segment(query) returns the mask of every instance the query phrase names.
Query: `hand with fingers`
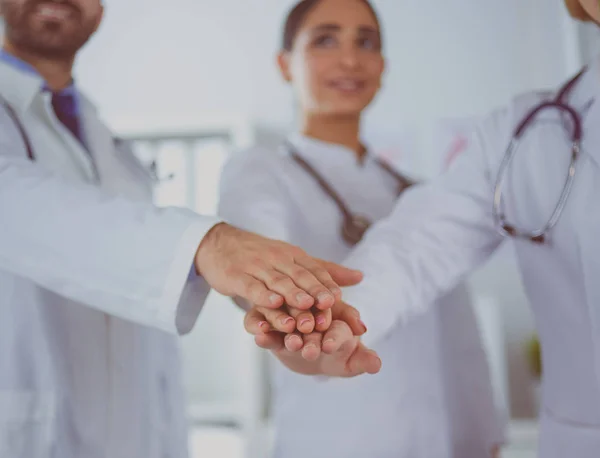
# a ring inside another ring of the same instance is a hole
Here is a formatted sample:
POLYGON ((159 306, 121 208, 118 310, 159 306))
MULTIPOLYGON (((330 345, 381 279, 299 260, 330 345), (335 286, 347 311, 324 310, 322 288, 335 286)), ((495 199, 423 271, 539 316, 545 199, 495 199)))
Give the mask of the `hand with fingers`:
POLYGON ((224 295, 231 297, 240 297, 255 305, 271 309, 279 308, 285 303, 297 310, 309 310, 313 308, 323 311, 330 309, 341 296, 340 286, 348 286, 361 282, 362 273, 335 264, 311 257, 299 248, 284 242, 273 240, 222 223, 215 226, 206 234, 197 251, 195 259, 196 270, 208 283, 212 288, 224 295))
POLYGON ((307 375, 321 375, 339 377, 351 377, 367 373, 374 374, 380 370, 381 361, 375 352, 366 348, 360 341, 359 336, 366 332, 366 328, 360 319, 358 312, 352 307, 339 300, 328 313, 316 312, 317 318, 304 323, 302 332, 298 317, 308 314, 301 311, 296 319, 286 313, 285 309, 274 310, 256 307, 252 309, 246 314, 245 327, 248 332, 253 335, 258 346, 269 350, 287 367, 295 372, 307 375), (319 323, 319 316, 324 316, 325 320, 319 323))

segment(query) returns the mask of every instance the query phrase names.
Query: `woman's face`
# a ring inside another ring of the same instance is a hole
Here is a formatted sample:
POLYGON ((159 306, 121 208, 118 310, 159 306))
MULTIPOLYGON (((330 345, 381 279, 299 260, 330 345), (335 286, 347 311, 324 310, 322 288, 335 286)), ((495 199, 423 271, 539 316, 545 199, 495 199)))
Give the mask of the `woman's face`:
POLYGON ((307 15, 295 39, 294 46, 290 52, 283 52, 279 57, 279 64, 285 79, 291 82, 299 100, 302 110, 307 114, 358 115, 369 105, 379 90, 384 66, 384 60, 382 55, 378 24, 370 9, 361 0, 321 0, 307 15))
POLYGON ((579 0, 579 2, 584 9, 587 13, 596 23, 600 23, 600 0, 579 0))

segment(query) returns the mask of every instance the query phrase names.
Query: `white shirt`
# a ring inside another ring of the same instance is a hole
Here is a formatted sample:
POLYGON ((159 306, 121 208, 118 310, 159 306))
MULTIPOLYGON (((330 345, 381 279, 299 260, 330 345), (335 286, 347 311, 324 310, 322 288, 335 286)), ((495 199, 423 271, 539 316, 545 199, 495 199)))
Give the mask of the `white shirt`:
POLYGON ((157 209, 151 205, 151 179, 128 149, 115 147, 111 134, 99 119, 90 101, 82 98, 82 125, 102 182, 96 183, 90 156, 57 119, 50 104, 50 94, 41 92, 42 80, 0 61, 0 94, 14 108, 32 143, 37 161, 29 162, 21 135, 5 109, 0 106, 0 313, 0 457, 21 458, 183 458, 188 453, 176 333, 191 330, 209 288, 200 277, 188 282, 188 276, 198 244, 217 220, 180 209, 157 209))
MULTIPOLYGON (((277 363, 274 372, 275 388, 273 406, 276 430, 275 458, 311 457, 362 458, 369 456, 381 458, 455 457, 486 456, 493 444, 501 442, 501 429, 495 414, 487 365, 466 291, 461 286, 442 300, 444 313, 435 310, 420 317, 404 329, 399 326, 372 344, 382 358, 383 366, 380 374, 349 379, 321 379, 295 374, 277 363)), ((234 154, 225 167, 221 182, 220 216, 236 225, 298 245, 310 254, 337 262, 342 260, 352 251, 339 234, 343 216, 334 201, 323 192, 314 179, 291 158, 287 149, 273 151, 257 148, 234 154)), ((351 211, 376 221, 389 214, 397 197, 398 182, 369 155, 361 166, 353 152, 341 146, 321 142, 295 134, 290 140, 298 154, 316 169, 344 200, 351 211)))
MULTIPOLYGON (((525 240, 514 241, 526 291, 534 312, 543 350, 543 406, 541 420, 540 456, 546 458, 563 457, 596 458, 600 450, 600 268, 600 128, 600 68, 596 61, 577 83, 568 101, 582 117, 583 136, 582 153, 577 165, 572 193, 547 245, 537 245, 525 240)), ((374 228, 346 263, 364 270, 366 277, 362 284, 350 289, 345 298, 360 309, 370 330, 365 343, 374 342, 391 332, 410 315, 428 310, 428 305, 487 259, 504 240, 496 230, 492 214, 493 191, 498 169, 514 130, 535 105, 556 95, 547 93, 532 93, 515 98, 508 106, 493 113, 480 124, 468 148, 445 175, 431 183, 408 192, 387 219, 374 228)), ((557 202, 567 176, 571 147, 558 111, 543 113, 520 150, 505 187, 506 215, 513 224, 533 230, 545 224, 557 202)))

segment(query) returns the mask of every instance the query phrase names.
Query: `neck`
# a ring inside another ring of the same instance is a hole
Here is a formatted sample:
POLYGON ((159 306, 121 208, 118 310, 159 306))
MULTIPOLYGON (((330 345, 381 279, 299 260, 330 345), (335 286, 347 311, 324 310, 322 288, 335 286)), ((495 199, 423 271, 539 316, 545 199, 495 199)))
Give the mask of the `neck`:
POLYGON ((360 125, 360 116, 346 116, 348 117, 332 116, 311 115, 304 117, 301 130, 302 134, 321 141, 342 145, 352 150, 355 154, 358 160, 362 161, 366 153, 364 146, 361 144, 359 135, 360 125))
POLYGON ((68 87, 72 82, 72 71, 74 63, 74 57, 63 59, 53 59, 45 57, 19 49, 6 39, 3 48, 5 51, 27 63, 33 67, 44 79, 51 90, 58 91, 68 87))

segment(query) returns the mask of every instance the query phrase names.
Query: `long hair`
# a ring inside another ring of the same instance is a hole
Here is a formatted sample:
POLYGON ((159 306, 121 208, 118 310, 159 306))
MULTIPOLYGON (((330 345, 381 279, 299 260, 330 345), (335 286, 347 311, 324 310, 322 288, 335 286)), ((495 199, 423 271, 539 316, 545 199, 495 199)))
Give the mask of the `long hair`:
MULTIPOLYGON (((281 46, 282 50, 287 51, 291 51, 293 47, 295 39, 306 17, 313 8, 317 6, 320 0, 299 0, 288 14, 284 24, 282 41, 281 46)), ((369 9, 373 15, 378 26, 380 26, 380 23, 378 15, 374 7, 369 0, 361 0, 369 9)))

